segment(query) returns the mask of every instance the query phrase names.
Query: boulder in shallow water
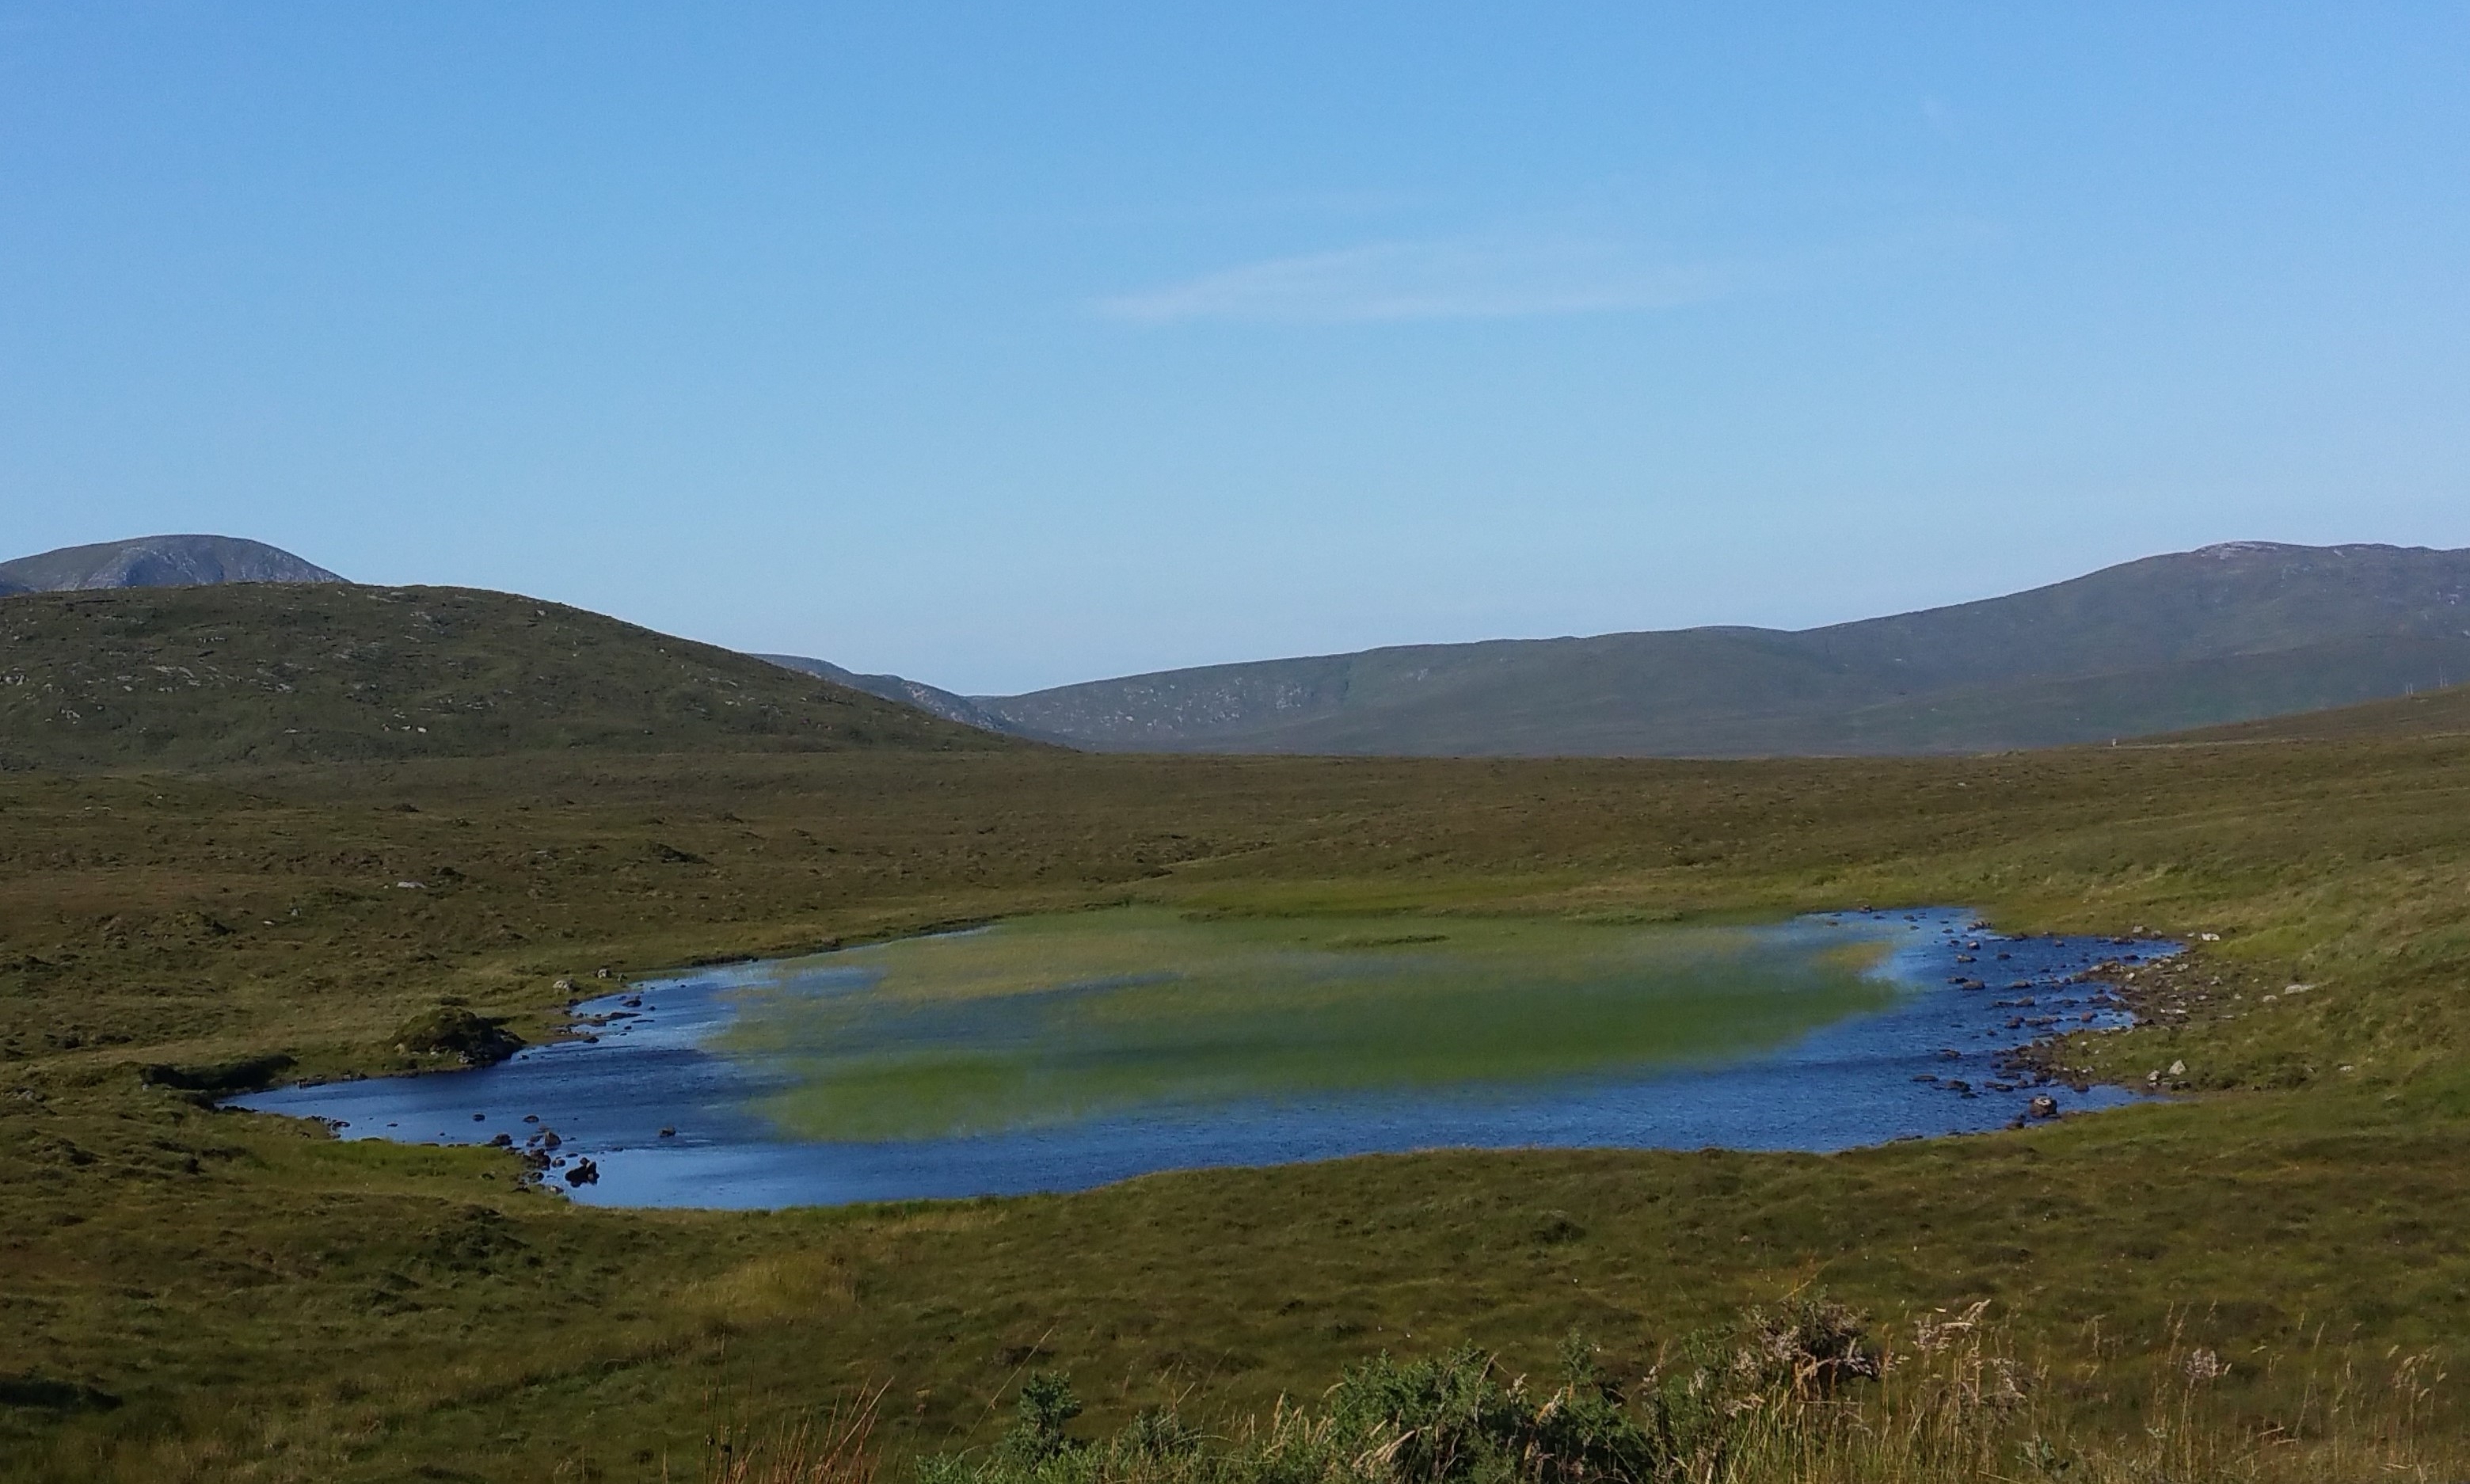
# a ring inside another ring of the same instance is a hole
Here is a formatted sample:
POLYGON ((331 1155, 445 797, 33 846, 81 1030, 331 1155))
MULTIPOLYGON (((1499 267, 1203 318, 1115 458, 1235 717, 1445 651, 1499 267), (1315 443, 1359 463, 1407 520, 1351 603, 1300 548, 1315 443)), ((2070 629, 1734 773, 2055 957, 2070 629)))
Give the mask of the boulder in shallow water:
POLYGON ((2030 1117, 2036 1119, 2053 1119, 2058 1117, 2060 1109, 2055 1099, 2047 1095, 2036 1095, 2028 1103, 2027 1110, 2030 1117))

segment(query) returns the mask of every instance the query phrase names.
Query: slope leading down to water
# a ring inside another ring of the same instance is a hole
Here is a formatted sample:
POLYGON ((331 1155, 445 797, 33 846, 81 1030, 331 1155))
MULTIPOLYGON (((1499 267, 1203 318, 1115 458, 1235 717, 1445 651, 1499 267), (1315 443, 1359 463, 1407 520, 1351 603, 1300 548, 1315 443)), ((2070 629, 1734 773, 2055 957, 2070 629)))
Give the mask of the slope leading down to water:
POLYGON ((2091 741, 2233 722, 2432 689, 2470 676, 2470 552, 2372 545, 2319 547, 2239 542, 2130 563, 2053 586, 1985 601, 1800 632, 1727 627, 1568 638, 1418 646, 1157 673, 973 701, 1013 730, 1106 749, 1333 754, 1725 755, 1973 752, 2091 741))
POLYGON ((0 767, 187 767, 229 763, 469 755, 583 746, 632 751, 897 749, 939 750, 1025 746, 735 653, 659 634, 598 614, 517 595, 457 589, 245 584, 102 592, 32 593, 0 598, 0 767))
POLYGON ((215 535, 167 535, 61 548, 0 563, 0 593, 174 587, 238 583, 339 583, 346 579, 290 553, 259 542, 215 535))

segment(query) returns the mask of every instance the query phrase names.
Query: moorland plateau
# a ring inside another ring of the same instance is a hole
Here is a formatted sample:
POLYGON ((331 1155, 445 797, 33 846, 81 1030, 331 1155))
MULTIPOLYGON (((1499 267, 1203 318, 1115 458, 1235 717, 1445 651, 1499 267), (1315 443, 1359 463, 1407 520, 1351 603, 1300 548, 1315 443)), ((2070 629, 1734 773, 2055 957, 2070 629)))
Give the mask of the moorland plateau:
POLYGON ((1966 1477, 2125 1477, 2098 1460, 2208 1427, 2260 1477, 2363 1477, 2388 1455, 2440 1470, 2465 1419, 2457 1386, 2412 1370, 2410 1440, 2341 1455, 2340 1400, 2470 1332, 2470 693, 2132 745, 1975 756, 1700 761, 1089 755, 972 732, 781 670, 523 598, 329 586, 17 595, 0 604, 0 1475, 52 1479, 650 1478, 727 1475, 713 1445, 874 1391, 877 1446, 893 1459, 991 1440, 1024 1375, 1068 1371, 1101 1431, 1159 1402, 1225 1431, 1282 1397, 1316 1398, 1349 1363, 1476 1344, 1541 1376, 1573 1329, 1592 1335, 1605 1375, 1638 1378, 1678 1338, 1796 1288, 1819 1287, 1891 1326, 1987 1300, 2034 1382, 2029 1426, 1966 1477), (1195 915, 1531 915, 1645 923, 1933 901, 1976 906, 2003 929, 2172 933, 2198 946, 2133 986, 2146 1025, 2048 1048, 2064 1076, 2170 1084, 2169 1101, 2014 1132, 1813 1156, 1620 1151, 1443 1153, 1154 1176, 1077 1195, 759 1214, 589 1209, 515 1189, 511 1154, 338 1141, 315 1125, 209 1109, 213 1093, 262 1079, 429 1066, 406 1030, 458 1009, 534 1040, 560 1033, 566 978, 811 949, 1004 916, 1128 903, 1195 915))

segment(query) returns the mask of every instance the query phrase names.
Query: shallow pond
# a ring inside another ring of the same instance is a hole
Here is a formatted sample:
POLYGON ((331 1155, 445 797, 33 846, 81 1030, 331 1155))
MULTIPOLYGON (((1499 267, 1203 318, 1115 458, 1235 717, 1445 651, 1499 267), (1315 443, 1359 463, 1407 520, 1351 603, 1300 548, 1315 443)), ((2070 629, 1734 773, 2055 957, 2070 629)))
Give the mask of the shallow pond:
POLYGON ((1957 909, 1829 915, 1761 926, 1638 926, 1476 918, 1191 919, 1160 909, 1123 909, 1002 922, 989 928, 649 981, 577 1008, 587 1037, 538 1047, 483 1071, 296 1086, 233 1100, 234 1106, 330 1120, 345 1137, 553 1147, 559 1187, 589 1159, 598 1180, 571 1189, 576 1199, 611 1204, 751 1207, 1080 1189, 1162 1169, 1273 1163, 1443 1147, 1730 1148, 1818 1150, 1995 1127, 2020 1117, 2037 1092, 2077 1110, 2128 1101, 2122 1090, 2030 1087, 2001 1074, 2004 1054, 2057 1030, 2127 1021, 2087 969, 2105 961, 2149 961, 2178 950, 2155 940, 1997 937, 1957 909))

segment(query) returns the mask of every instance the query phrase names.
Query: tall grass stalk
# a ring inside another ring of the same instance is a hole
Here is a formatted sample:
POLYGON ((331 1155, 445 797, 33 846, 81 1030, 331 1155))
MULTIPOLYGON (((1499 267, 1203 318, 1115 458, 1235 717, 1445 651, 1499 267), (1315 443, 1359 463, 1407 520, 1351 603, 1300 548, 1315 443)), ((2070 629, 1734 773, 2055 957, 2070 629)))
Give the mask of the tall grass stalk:
MULTIPOLYGON (((719 1427, 710 1436, 695 1484, 874 1484, 879 1464, 872 1440, 883 1390, 876 1388, 821 1417, 803 1417, 766 1428, 744 1426, 719 1427)), ((662 1473, 665 1484, 671 1477, 665 1465, 662 1473)))
POLYGON ((1967 1484, 2046 1481, 2079 1484, 2325 1484, 2345 1480, 2457 1479, 2469 1454, 2423 1426, 2441 1374, 2431 1356, 2389 1353, 2372 1370, 2346 1356, 2321 1374, 2306 1372, 2286 1416, 2257 1414, 2217 1353, 2178 1342, 2073 1368, 2062 1378, 2020 1356, 1980 1306, 1924 1316, 1895 1336, 1876 1336, 1841 1306, 1799 1297, 1776 1309, 1750 1311, 1732 1332, 1669 1348, 1649 1375, 1625 1385, 1596 1372, 1584 1346, 1568 1347, 1566 1380, 1545 1392, 1474 1349, 1406 1363, 1384 1356, 1354 1368, 1315 1405, 1287 1402, 1210 1436, 1168 1410, 1146 1412, 1110 1437, 1079 1441, 1063 1430, 1079 1408, 1060 1377, 1034 1378, 1022 1387, 1019 1422, 991 1449, 921 1460, 920 1484, 1967 1484), (2132 1396, 2133 1421, 2100 1423, 2093 1400, 2132 1396))

